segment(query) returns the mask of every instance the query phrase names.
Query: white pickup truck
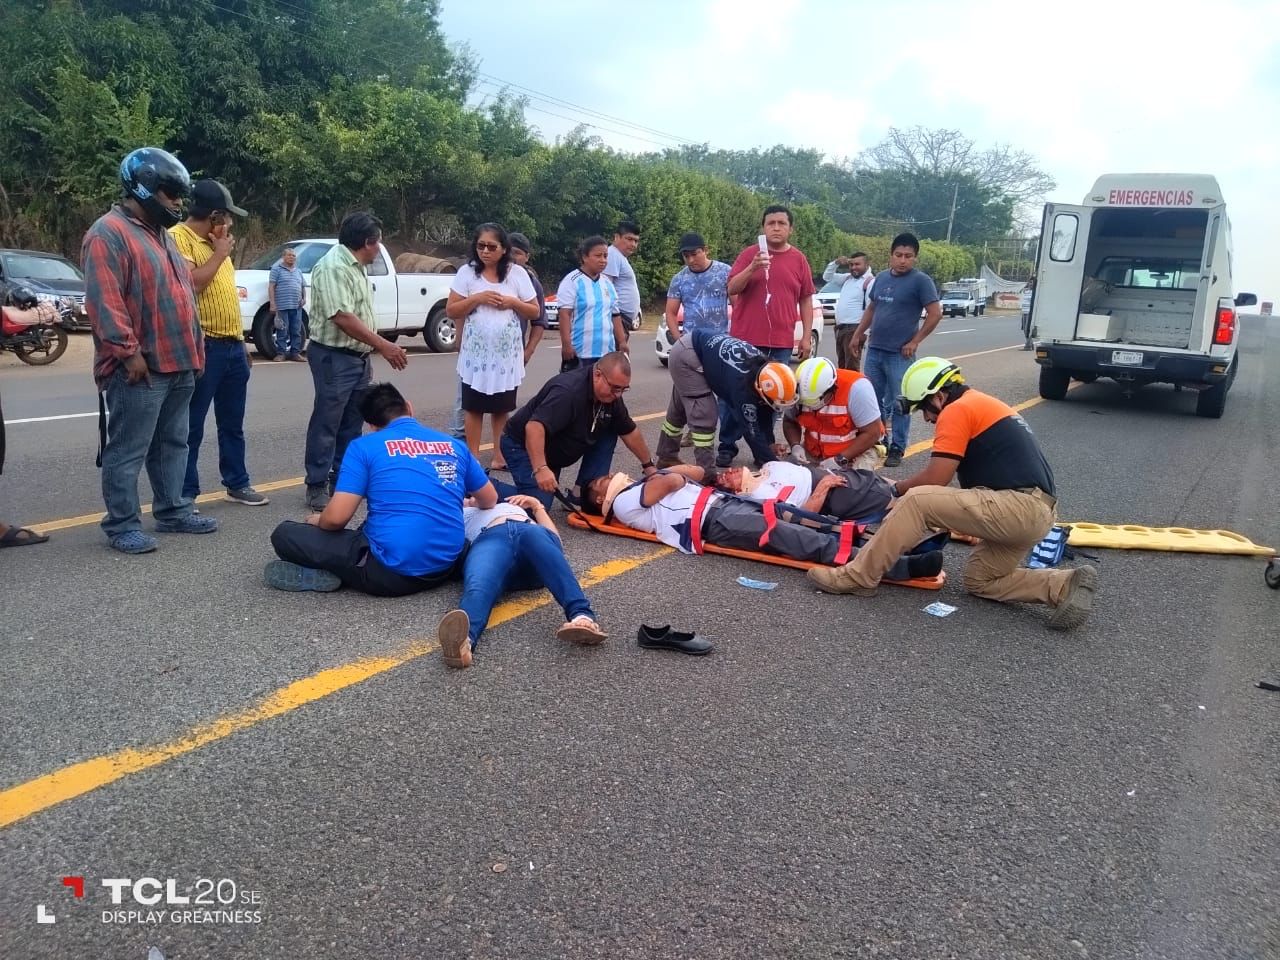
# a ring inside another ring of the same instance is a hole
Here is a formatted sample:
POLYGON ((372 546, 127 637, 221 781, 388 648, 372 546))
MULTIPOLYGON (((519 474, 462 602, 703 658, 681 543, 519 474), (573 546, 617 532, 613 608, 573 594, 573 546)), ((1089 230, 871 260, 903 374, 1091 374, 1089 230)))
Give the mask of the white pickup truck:
MULTIPOLYGON (((428 346, 436 352, 448 352, 457 349, 456 326, 444 313, 452 277, 444 274, 398 274, 386 247, 380 245, 379 254, 368 268, 378 332, 393 343, 398 337, 422 334, 428 346)), ((337 243, 336 238, 309 238, 284 243, 272 248, 247 268, 236 270, 236 280, 244 331, 262 356, 274 357, 274 319, 269 308, 268 292, 269 272, 286 248, 294 249, 298 266, 308 283, 308 307, 310 302, 309 277, 314 264, 337 243)))

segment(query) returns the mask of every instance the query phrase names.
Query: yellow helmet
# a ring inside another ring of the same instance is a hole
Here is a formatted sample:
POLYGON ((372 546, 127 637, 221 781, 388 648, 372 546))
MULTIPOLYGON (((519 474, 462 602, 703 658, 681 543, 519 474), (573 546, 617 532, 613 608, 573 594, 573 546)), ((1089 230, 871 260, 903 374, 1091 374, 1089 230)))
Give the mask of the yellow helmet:
POLYGON ((947 359, 938 357, 925 357, 917 360, 908 367, 903 376, 901 384, 901 394, 897 400, 898 411, 908 415, 919 407, 926 398, 938 392, 950 383, 965 383, 960 367, 947 359))
POLYGON ((758 393, 776 410, 782 410, 793 405, 796 401, 797 391, 796 375, 787 364, 777 361, 771 361, 764 364, 757 375, 755 384, 758 393))
POLYGON ((822 407, 826 393, 836 384, 837 375, 835 366, 828 359, 821 357, 813 357, 804 361, 797 367, 795 374, 798 384, 798 398, 801 406, 811 410, 822 407))

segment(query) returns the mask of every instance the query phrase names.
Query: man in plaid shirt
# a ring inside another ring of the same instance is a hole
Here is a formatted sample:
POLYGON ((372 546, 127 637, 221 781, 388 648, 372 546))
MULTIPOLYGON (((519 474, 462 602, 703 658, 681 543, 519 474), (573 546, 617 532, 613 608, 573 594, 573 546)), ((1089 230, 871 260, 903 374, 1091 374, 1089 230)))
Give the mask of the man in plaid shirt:
POLYGON ((86 279, 86 311, 91 322, 95 349, 94 377, 110 417, 101 459, 103 496, 107 512, 101 524, 113 548, 130 555, 156 550, 156 539, 142 531, 137 479, 145 461, 154 496, 153 512, 157 531, 196 534, 216 531, 217 520, 197 514, 192 501, 181 493, 186 469, 190 403, 196 380, 204 365, 204 342, 198 323, 190 271, 166 229, 181 221, 180 202, 191 194, 191 180, 185 167, 171 154, 155 148, 142 148, 126 155, 119 170, 125 197, 89 229, 82 244, 82 262, 86 279))

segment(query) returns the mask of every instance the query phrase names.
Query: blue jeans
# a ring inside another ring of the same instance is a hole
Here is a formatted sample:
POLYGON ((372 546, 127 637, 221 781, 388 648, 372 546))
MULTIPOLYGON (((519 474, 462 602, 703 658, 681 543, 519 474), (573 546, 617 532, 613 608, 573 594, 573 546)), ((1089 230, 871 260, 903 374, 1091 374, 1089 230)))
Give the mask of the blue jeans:
MULTIPOLYGON (((724 400, 717 398, 719 413, 719 437, 717 455, 717 462, 732 462, 738 451, 738 444, 743 435, 742 426, 730 407, 724 400)), ((791 361, 793 347, 766 348, 757 346, 757 349, 766 354, 771 360, 786 363, 791 361)), ((771 413, 765 426, 769 435, 773 435, 774 418, 771 413)))
POLYGON ((863 362, 863 373, 868 377, 879 399, 884 422, 892 424, 890 446, 905 452, 907 445, 910 421, 910 417, 897 412, 896 401, 901 392, 902 379, 907 369, 914 361, 902 356, 901 351, 867 347, 863 362))
POLYGON ((275 347, 278 355, 289 357, 300 355, 303 347, 303 312, 301 307, 292 309, 281 309, 277 311, 277 327, 275 331, 275 347))
POLYGON ((371 381, 371 363, 368 356, 359 357, 312 342, 307 354, 315 391, 313 410, 307 429, 305 453, 305 482, 308 487, 326 484, 331 474, 337 474, 348 444, 360 435, 363 423, 359 407, 365 389, 371 381))
MULTIPOLYGON (((536 498, 546 506, 551 507, 552 495, 539 489, 533 471, 533 465, 525 448, 511 438, 504 432, 500 439, 500 448, 513 479, 514 488, 504 483, 494 483, 500 495, 507 496, 513 493, 527 494, 536 498)), ((619 438, 617 434, 611 432, 602 435, 596 443, 588 448, 580 463, 577 481, 578 486, 583 488, 593 480, 610 472, 613 458, 619 438)), ((561 470, 552 468, 558 484, 561 470)))
POLYGON ((464 420, 462 408, 462 378, 457 377, 456 389, 453 410, 448 431, 455 439, 465 439, 464 420))
POLYGON ((167 374, 150 371, 150 380, 129 386, 122 366, 113 373, 103 390, 109 416, 107 440, 102 453, 101 484, 106 513, 101 525, 108 537, 141 529, 141 514, 137 483, 144 461, 153 493, 153 515, 158 523, 180 522, 192 514, 192 501, 181 493, 188 456, 189 409, 195 382, 193 370, 167 374))
POLYGON ((463 571, 463 590, 459 606, 470 619, 469 637, 473 650, 486 626, 494 605, 503 592, 535 589, 545 586, 563 609, 567 621, 584 614, 594 619, 594 614, 576 578, 567 563, 559 539, 549 531, 533 523, 509 521, 483 531, 471 545, 465 559, 463 571))
POLYGON ((230 491, 250 486, 246 463, 246 445, 243 428, 250 368, 244 342, 205 338, 206 363, 203 375, 196 379, 193 394, 190 402, 188 448, 183 496, 193 499, 199 494, 198 459, 209 408, 212 403, 217 427, 220 475, 224 486, 230 491))

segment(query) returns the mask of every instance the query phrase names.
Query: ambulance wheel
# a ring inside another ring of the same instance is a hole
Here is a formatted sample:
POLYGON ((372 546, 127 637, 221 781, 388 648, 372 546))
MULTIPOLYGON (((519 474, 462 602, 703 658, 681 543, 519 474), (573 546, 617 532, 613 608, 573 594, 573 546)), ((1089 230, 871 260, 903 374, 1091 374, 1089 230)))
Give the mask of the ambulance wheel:
POLYGON ((1071 380, 1070 371, 1043 365, 1040 369, 1039 382, 1039 393, 1042 398, 1048 400, 1064 400, 1071 380))
POLYGON ((1216 419, 1221 418, 1224 413, 1230 381, 1227 379, 1206 390, 1201 391, 1197 398, 1196 415, 1200 417, 1216 419))
POLYGON ((1268 563, 1264 573, 1264 578, 1267 586, 1273 589, 1280 589, 1280 561, 1273 557, 1268 563))
POLYGON ((660 363, 663 367, 667 367, 669 362, 669 358, 661 356, 658 358, 660 363))

